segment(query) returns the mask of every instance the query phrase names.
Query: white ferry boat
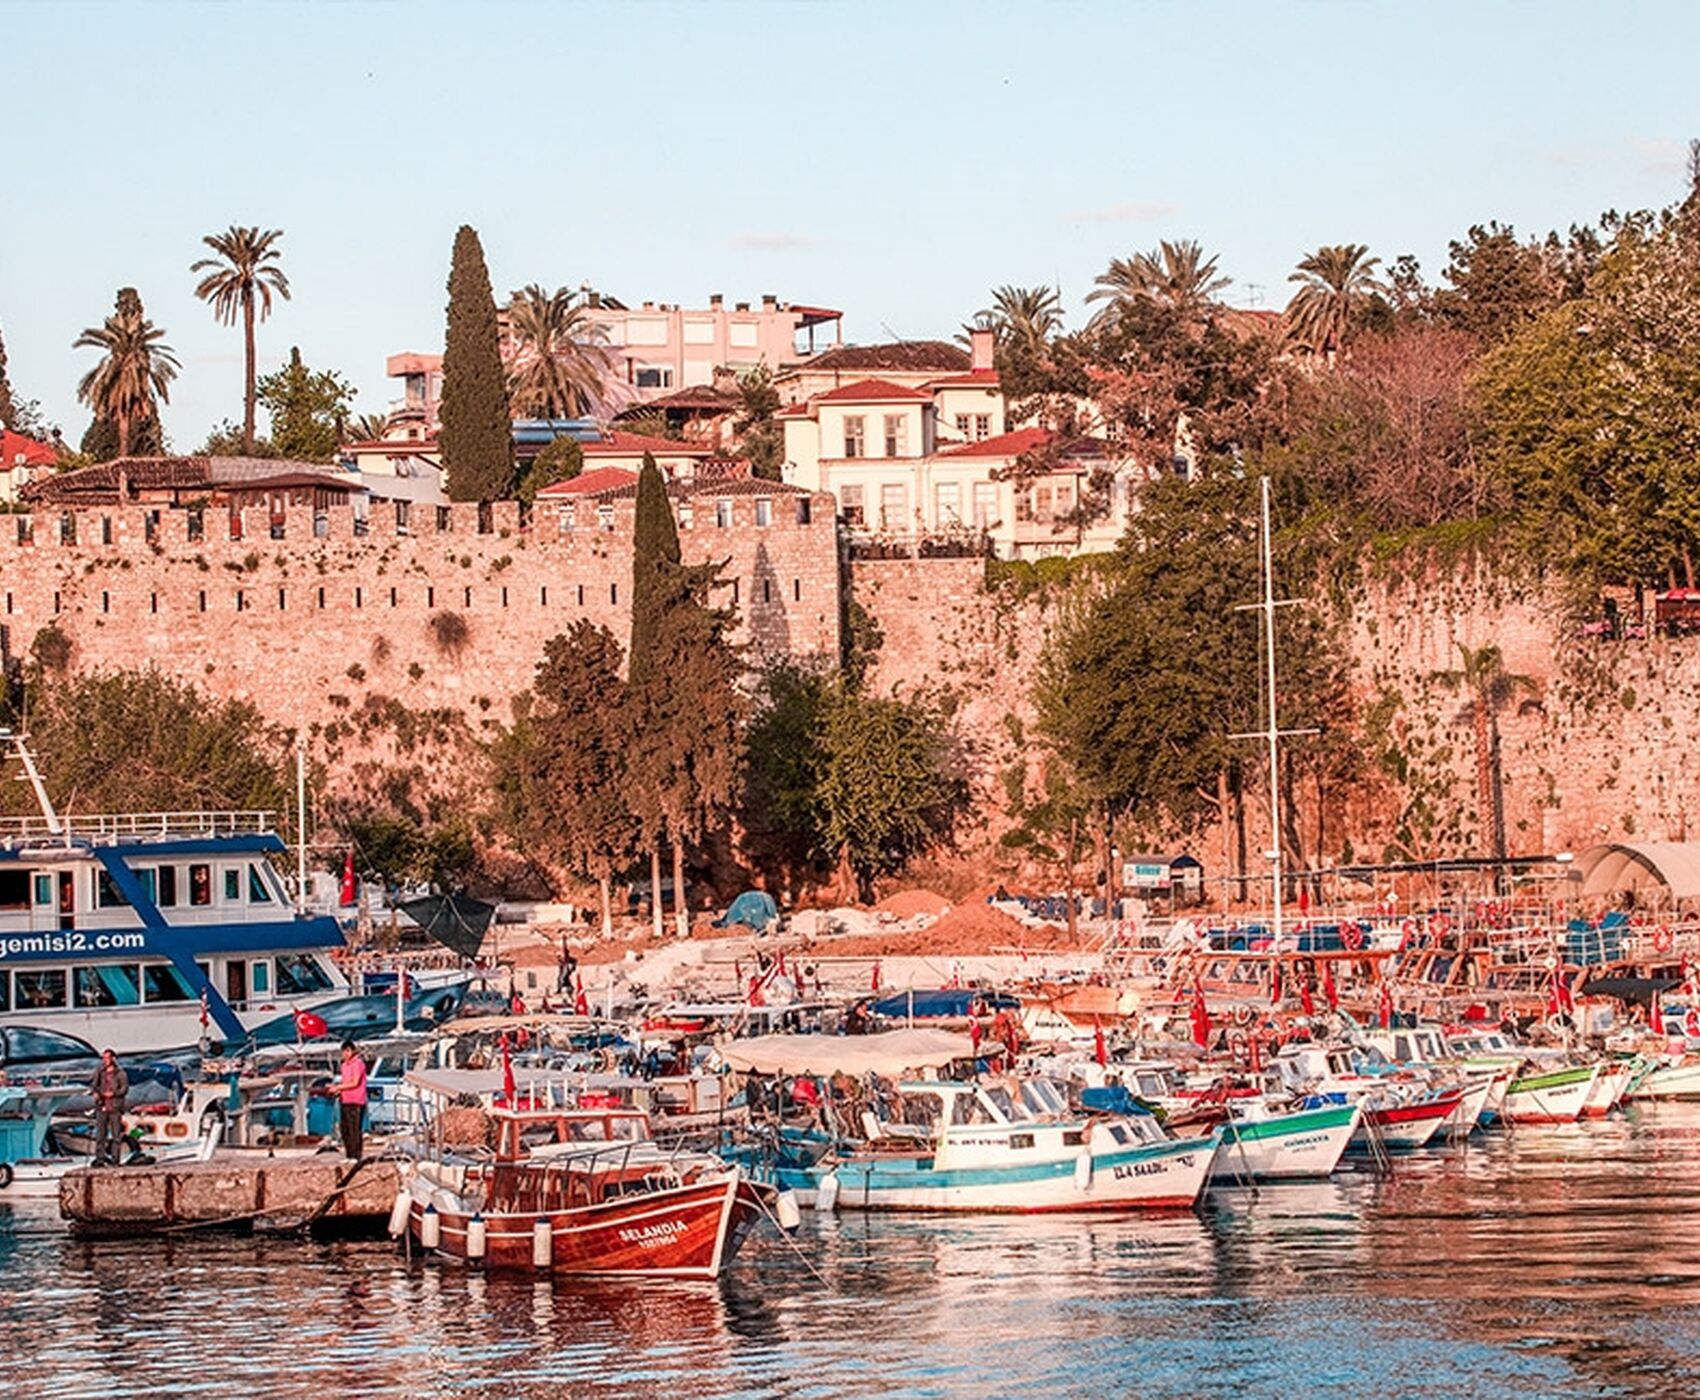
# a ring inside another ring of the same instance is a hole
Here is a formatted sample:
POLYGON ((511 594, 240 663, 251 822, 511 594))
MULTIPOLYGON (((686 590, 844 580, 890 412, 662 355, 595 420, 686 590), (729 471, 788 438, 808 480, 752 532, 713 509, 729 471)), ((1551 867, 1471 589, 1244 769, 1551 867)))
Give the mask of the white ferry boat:
MULTIPOLYGON (((36 1037, 49 1045, 58 1033, 126 1054, 205 1045, 235 1048, 269 1023, 350 995, 348 982, 327 954, 344 942, 335 918, 298 916, 272 859, 288 849, 265 812, 180 812, 62 817, 55 812, 24 742, 0 730, 0 742, 13 741, 41 808, 39 816, 0 819, 0 1026, 49 1034, 36 1037)), ((6 1036, 7 1045, 28 1044, 28 1034, 6 1036)))

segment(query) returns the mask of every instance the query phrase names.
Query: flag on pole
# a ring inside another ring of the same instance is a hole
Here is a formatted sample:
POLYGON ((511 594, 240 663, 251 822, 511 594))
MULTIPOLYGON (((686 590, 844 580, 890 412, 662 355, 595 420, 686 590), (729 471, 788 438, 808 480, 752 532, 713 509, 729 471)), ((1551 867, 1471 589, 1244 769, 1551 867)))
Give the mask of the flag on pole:
POLYGON ((511 1060, 509 1036, 505 1032, 500 1036, 503 1076, 503 1090, 506 1101, 510 1108, 514 1105, 517 1093, 517 1088, 511 1060))
POLYGON ((1272 1005, 1278 1008, 1283 1000, 1283 982, 1281 965, 1277 959, 1272 966, 1272 976, 1271 997, 1272 1005))
POLYGON ((300 1009, 294 1013, 294 1022, 298 1040, 309 1040, 321 1037, 328 1033, 328 1025, 324 1018, 311 1011, 300 1009))
POLYGON ((1658 992, 1654 992, 1651 999, 1648 1022, 1649 1028, 1654 1035, 1664 1036, 1665 1030, 1658 992))
POLYGON ((347 908, 355 905, 357 898, 357 890, 354 866, 354 854, 351 847, 345 854, 339 893, 339 906, 347 908))
POLYGON ((1200 982, 1195 979, 1191 1016, 1192 1038, 1200 1048, 1207 1048, 1212 1027, 1211 1021, 1200 982))
POLYGON ((1106 1043, 1101 1021, 1095 1015, 1094 1020, 1094 1056, 1097 1063, 1101 1068, 1107 1066, 1108 1060, 1106 1043))
POLYGON ((207 1031, 210 1023, 210 1010, 208 993, 203 987, 199 999, 199 1016, 200 1024, 203 1034, 207 1031))
POLYGON ((1337 1010, 1339 1003, 1338 991, 1333 978, 1330 963, 1324 961, 1322 976, 1322 989, 1331 1011, 1337 1010))
POLYGON ((875 959, 872 966, 871 975, 871 990, 877 993, 881 988, 881 965, 880 960, 875 959))
POLYGON ((1315 1016, 1315 1005, 1309 977, 1300 980, 1299 990, 1302 1012, 1307 1017, 1315 1016))
POLYGON ((574 1011, 577 1016, 589 1016, 589 1006, 581 975, 575 979, 574 1011))
POLYGON ((1390 984, 1383 978, 1380 991, 1378 1011, 1379 1023, 1382 1029, 1389 1029, 1394 1012, 1394 1001, 1390 984))

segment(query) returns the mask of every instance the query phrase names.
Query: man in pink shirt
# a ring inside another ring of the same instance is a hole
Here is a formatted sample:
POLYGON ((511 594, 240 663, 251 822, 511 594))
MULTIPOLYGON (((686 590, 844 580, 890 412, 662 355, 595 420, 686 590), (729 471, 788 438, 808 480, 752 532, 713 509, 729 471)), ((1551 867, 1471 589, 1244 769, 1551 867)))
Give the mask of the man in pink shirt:
POLYGON ((363 1119, 367 1103, 367 1067, 352 1041, 343 1041, 340 1079, 337 1087, 340 1103, 340 1134, 345 1154, 350 1160, 358 1160, 363 1154, 363 1119))

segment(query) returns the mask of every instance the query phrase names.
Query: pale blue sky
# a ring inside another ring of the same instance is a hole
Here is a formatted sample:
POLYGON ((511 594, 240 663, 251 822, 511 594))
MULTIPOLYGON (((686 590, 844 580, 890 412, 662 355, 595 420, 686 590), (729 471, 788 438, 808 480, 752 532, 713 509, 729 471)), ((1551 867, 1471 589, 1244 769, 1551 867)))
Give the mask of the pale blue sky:
POLYGON ((843 308, 853 340, 952 335, 999 283, 1060 282, 1072 315, 1107 259, 1185 235, 1218 252, 1238 303, 1281 306, 1296 258, 1321 242, 1364 241, 1386 259, 1410 250, 1437 276, 1448 239, 1495 216, 1528 233, 1676 197, 1687 137, 1700 134, 1700 7, 1692 4, 774 4, 42 4, 0 0, 5 180, 0 190, 0 313, 14 386, 78 436, 87 422, 73 395, 90 357, 69 342, 108 311, 117 285, 134 283, 184 362, 165 422, 177 448, 191 449, 220 417, 240 417, 239 333, 218 327, 191 294, 199 235, 239 222, 279 228, 295 296, 261 330, 262 369, 299 344, 311 365, 337 367, 359 386, 358 410, 384 406, 386 353, 441 348, 448 249, 460 221, 480 229, 498 294, 527 282, 595 285, 629 301, 780 298, 843 308))

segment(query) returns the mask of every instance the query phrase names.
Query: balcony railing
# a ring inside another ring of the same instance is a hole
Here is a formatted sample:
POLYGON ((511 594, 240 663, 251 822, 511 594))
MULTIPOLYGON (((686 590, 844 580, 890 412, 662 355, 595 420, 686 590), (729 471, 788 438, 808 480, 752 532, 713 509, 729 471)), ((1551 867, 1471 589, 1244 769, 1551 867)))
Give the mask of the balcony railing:
POLYGON ((112 814, 60 814, 60 832, 53 832, 45 815, 0 818, 0 838, 8 842, 52 840, 110 840, 187 836, 205 837, 262 834, 275 831, 273 811, 215 811, 209 810, 112 814))

